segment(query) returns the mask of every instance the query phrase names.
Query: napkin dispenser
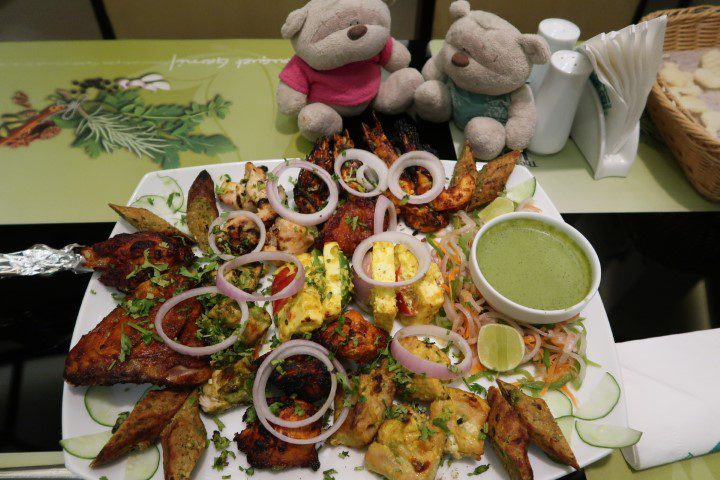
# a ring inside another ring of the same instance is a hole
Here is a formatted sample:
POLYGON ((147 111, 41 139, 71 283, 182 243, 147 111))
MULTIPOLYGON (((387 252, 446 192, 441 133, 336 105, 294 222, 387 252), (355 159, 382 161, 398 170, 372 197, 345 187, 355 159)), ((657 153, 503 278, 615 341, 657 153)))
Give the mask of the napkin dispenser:
POLYGON ((637 25, 632 25, 616 32, 604 33, 592 38, 577 48, 592 62, 594 74, 585 86, 584 92, 580 99, 570 135, 593 169, 595 180, 607 177, 626 177, 635 160, 638 148, 640 129, 639 121, 661 64, 666 23, 667 19, 663 16, 637 25))

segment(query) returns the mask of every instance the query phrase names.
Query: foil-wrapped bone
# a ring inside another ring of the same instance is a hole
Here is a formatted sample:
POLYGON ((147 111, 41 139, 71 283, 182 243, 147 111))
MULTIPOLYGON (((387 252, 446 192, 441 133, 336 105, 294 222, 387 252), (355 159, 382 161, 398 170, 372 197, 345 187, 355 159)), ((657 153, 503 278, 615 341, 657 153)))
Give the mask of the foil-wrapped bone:
POLYGON ((33 276, 37 275, 48 276, 60 271, 71 271, 75 273, 85 273, 93 271, 84 266, 84 258, 76 251, 83 246, 76 244, 67 245, 61 249, 55 249, 46 245, 38 244, 26 250, 10 253, 0 253, 0 278, 19 276, 33 276))

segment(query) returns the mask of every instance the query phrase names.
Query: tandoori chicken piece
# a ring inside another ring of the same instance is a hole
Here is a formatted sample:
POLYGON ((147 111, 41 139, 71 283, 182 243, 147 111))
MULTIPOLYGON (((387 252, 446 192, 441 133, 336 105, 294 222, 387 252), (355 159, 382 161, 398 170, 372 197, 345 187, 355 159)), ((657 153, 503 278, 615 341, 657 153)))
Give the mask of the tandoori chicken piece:
POLYGON ((246 217, 235 217, 227 220, 222 226, 215 226, 213 232, 216 236, 215 241, 218 248, 221 252, 235 256, 241 256, 253 251, 259 242, 260 236, 259 230, 252 220, 246 217))
POLYGON ((397 418, 392 418, 385 421, 378 432, 376 440, 369 447, 365 456, 365 465, 368 470, 379 474, 390 480, 431 480, 435 479, 446 440, 445 433, 439 428, 424 414, 418 412, 410 407, 406 407, 404 412, 397 418))
POLYGON ((427 233, 432 233, 440 230, 446 227, 449 223, 449 212, 439 212, 432 209, 427 205, 406 205, 401 208, 402 216, 407 226, 418 232, 427 233))
MULTIPOLYGON (((360 192, 364 192, 367 190, 358 182, 357 175, 357 170, 363 164, 357 160, 347 160, 341 167, 341 175, 344 181, 352 188, 360 192)), ((341 134, 335 133, 333 151, 335 160, 343 155, 344 151, 355 147, 354 143, 347 130, 346 130, 341 134)), ((341 188, 341 195, 345 195, 345 192, 341 188)))
POLYGON ((217 206, 215 198, 215 186, 214 182, 209 174, 206 170, 202 170, 195 179, 188 192, 187 211, 187 222, 188 228, 195 239, 198 245, 205 253, 211 253, 208 240, 208 233, 210 224, 220 215, 217 206))
POLYGON ((200 457, 206 448, 207 440, 207 432, 199 414, 199 409, 197 399, 197 393, 193 392, 188 397, 180 409, 162 432, 161 441, 163 456, 164 480, 188 480, 192 477, 192 473, 200 457))
POLYGON ((278 218, 273 225, 268 231, 266 245, 262 250, 270 250, 281 251, 296 255, 307 252, 316 240, 318 235, 316 227, 308 227, 299 225, 283 218, 278 218))
POLYGON ((519 388, 501 380, 496 380, 503 396, 516 411, 529 434, 530 440, 553 459, 579 470, 579 466, 572 450, 544 400, 527 395, 519 388))
MULTIPOLYGON (((234 439, 238 445, 238 449, 246 454, 248 463, 255 468, 278 470, 283 470, 293 468, 310 468, 317 471, 320 466, 317 450, 313 444, 303 445, 291 444, 279 439, 267 431, 258 420, 254 420, 241 432, 235 435, 234 439)), ((316 408, 311 404, 299 399, 282 398, 284 399, 269 399, 269 405, 280 404, 277 416, 285 420, 296 421, 304 419, 315 414, 316 408)), ((277 431, 291 438, 311 438, 319 435, 321 431, 321 420, 304 427, 290 429, 273 425, 277 431)), ((247 412, 243 418, 247 422, 247 412)))
POLYGON ((490 442, 512 480, 533 480, 533 473, 527 453, 529 441, 529 435, 515 410, 505 399, 496 387, 491 387, 488 392, 488 402, 490 406, 488 421, 488 438, 490 442))
POLYGON ((467 209, 470 210, 475 210, 492 201, 500 195, 513 171, 517 161, 520 157, 521 151, 514 151, 489 162, 479 171, 474 193, 467 209))
POLYGON ((184 404, 189 395, 190 390, 150 390, 135 406, 130 414, 113 434, 110 439, 91 463, 91 467, 100 467, 117 459, 134 450, 144 450, 154 443, 171 420, 184 404))
POLYGON ((100 281, 107 286, 114 287, 123 292, 131 292, 140 284, 153 276, 156 272, 163 272, 190 264, 193 257, 191 247, 182 240, 162 233, 143 232, 128 234, 119 234, 107 240, 82 249, 81 253, 85 259, 85 266, 101 272, 100 281))
MULTIPOLYGON (((435 400, 447 398, 446 383, 438 379, 418 374, 409 373, 410 378, 409 382, 398 383, 398 392, 402 397, 416 401, 431 402, 435 400)), ((400 340, 400 344, 417 357, 450 366, 451 364, 449 357, 436 345, 432 343, 427 343, 416 337, 405 337, 400 340)))
MULTIPOLYGON (((278 216, 269 203, 267 196, 267 167, 257 166, 248 161, 245 165, 244 177, 238 182, 233 182, 228 175, 223 176, 223 180, 218 189, 218 197, 222 203, 236 210, 244 210, 256 213, 268 228, 278 216)), ((284 189, 279 188, 280 197, 284 200, 285 194, 284 189)))
POLYGON ((436 212, 453 211, 457 211, 465 208, 469 203, 475 190, 475 186, 476 182, 474 178, 471 174, 467 174, 460 179, 457 184, 449 188, 444 189, 430 204, 430 208, 436 212))
POLYGON ((314 332, 313 340, 327 348, 340 359, 351 360, 359 364, 369 363, 376 359, 381 351, 388 347, 389 339, 388 334, 368 321, 358 312, 354 310, 348 310, 336 320, 323 326, 314 332))
MULTIPOLYGON (((156 385, 179 386, 199 385, 205 382, 211 375, 209 363, 206 359, 179 354, 163 343, 154 339, 154 318, 161 305, 160 299, 172 297, 179 288, 185 289, 187 284, 185 277, 178 276, 163 287, 158 287, 147 282, 137 289, 134 296, 128 297, 92 330, 81 338, 68 354, 65 365, 64 378, 72 385, 112 385, 118 383, 151 383, 156 385)), ((189 299, 173 308, 164 318, 163 325, 165 331, 170 338, 176 338, 182 344, 193 346, 204 346, 196 335, 198 328, 195 321, 201 315, 201 306, 197 300, 189 299)))
POLYGON ((315 245, 320 251, 325 243, 337 242, 343 252, 350 257, 361 242, 373 235, 375 200, 356 197, 352 197, 336 209, 324 226, 321 234, 316 241, 315 245))
POLYGON ((469 392, 450 387, 446 389, 450 398, 442 400, 437 400, 430 405, 430 416, 433 422, 440 423, 446 427, 447 441, 445 445, 445 452, 456 459, 467 457, 479 460, 484 452, 485 427, 488 415, 490 409, 486 401, 479 396, 469 392))
POLYGON ((477 167, 470 142, 466 140, 460 155, 455 165, 452 178, 451 177, 450 186, 452 187, 458 184, 462 178, 467 175, 471 175, 477 184, 479 179, 477 167))
MULTIPOLYGON (((296 183, 293 190, 294 200, 299 212, 304 213, 314 213, 321 210, 327 200, 329 193, 327 186, 324 181, 310 170, 303 169, 300 172, 296 183)), ((330 174, 334 174, 334 157, 331 145, 331 139, 328 137, 322 137, 317 140, 313 149, 308 155, 306 159, 309 162, 320 167, 325 170, 330 174)))
MULTIPOLYGON (((387 361, 383 361, 377 368, 350 379, 349 383, 352 390, 350 403, 353 404, 345 421, 338 431, 329 438, 330 445, 345 445, 358 448, 363 447, 371 443, 378 431, 383 421, 387 408, 392 405, 396 388, 392 373, 388 370, 387 361)), ((340 389, 335 399, 335 406, 336 418, 342 408, 347 393, 340 389)))
POLYGON ((363 121, 362 126, 365 140, 372 151, 390 167, 400 155, 400 152, 396 149, 388 138, 377 116, 373 112, 373 121, 374 125, 370 126, 363 121))
MULTIPOLYGON (((327 399, 330 391, 331 382, 330 375, 325 366, 321 361, 313 357, 304 355, 291 356, 276 364, 270 375, 268 383, 275 386, 290 397, 294 395, 300 399, 310 402, 327 399)), ((258 366, 264 361, 265 355, 254 361, 258 366)))

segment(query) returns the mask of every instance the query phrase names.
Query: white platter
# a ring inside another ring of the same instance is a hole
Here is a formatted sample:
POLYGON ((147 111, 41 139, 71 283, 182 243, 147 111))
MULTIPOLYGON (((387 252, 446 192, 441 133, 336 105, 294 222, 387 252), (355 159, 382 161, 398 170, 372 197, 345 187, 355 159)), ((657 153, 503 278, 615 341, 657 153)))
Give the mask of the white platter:
MULTIPOLYGON (((612 332, 600 297, 596 296, 582 313, 588 333, 588 357, 602 367, 588 367, 586 380, 577 395, 580 402, 587 398, 605 371, 610 371, 620 383, 621 376, 612 332)), ((377 476, 367 471, 356 471, 355 467, 363 465, 364 451, 343 447, 324 446, 319 453, 321 468, 316 472, 305 468, 276 473, 256 470, 252 480, 267 480, 280 478, 311 479, 322 479, 324 470, 335 469, 337 480, 376 480, 377 476), (339 458, 338 453, 349 450, 347 458, 339 458)), ((142 178, 129 203, 144 195, 157 194, 165 188, 160 176, 169 176, 175 179, 185 193, 197 175, 204 167, 215 180, 227 172, 234 179, 241 177, 244 171, 244 163, 229 163, 148 173, 142 178)), ((100 284, 97 272, 91 278, 80 309, 71 343, 75 345, 81 337, 97 325, 117 304, 111 297, 113 290, 100 284)), ((91 419, 84 405, 85 387, 75 387, 65 384, 63 397, 62 428, 63 439, 108 430, 91 419)), ((508 479, 507 475, 490 445, 486 443, 486 453, 480 462, 461 460, 440 467, 437 478, 447 480, 463 478, 480 464, 491 464, 490 470, 482 474, 482 480, 508 479)), ((238 456, 222 472, 212 469, 213 460, 218 454, 211 444, 203 455, 194 473, 194 478, 200 480, 220 479, 228 474, 233 479, 243 479, 248 476, 237 467, 248 467, 244 454, 240 453, 233 441, 230 449, 238 456)), ((105 475, 110 480, 124 479, 125 459, 104 468, 90 469, 88 460, 83 460, 65 453, 66 467, 82 478, 96 480, 105 475)), ((530 449, 530 460, 537 480, 553 480, 570 473, 572 469, 553 462, 533 445, 530 449)), ((581 466, 586 466, 608 455, 610 450, 593 447, 582 442, 575 431, 573 434, 572 447, 581 466)), ((219 417, 226 426, 222 435, 230 439, 246 425, 242 421, 243 408, 223 414, 219 417)), ((120 385, 115 387, 118 391, 118 402, 128 399, 124 405, 128 411, 148 386, 120 385)), ((536 204, 548 215, 561 219, 559 212, 538 183, 535 196, 536 204)), ((613 411, 599 422, 627 426, 625 399, 621 397, 620 401, 613 411)), ((510 178, 508 186, 516 185, 532 177, 528 168, 517 166, 510 178)), ((134 231, 123 220, 115 225, 112 235, 134 231)), ((210 437, 217 426, 210 417, 202 416, 210 437)), ((272 169, 283 160, 254 161, 272 169)), ((444 161, 449 177, 456 162, 444 161)), ((162 464, 152 479, 163 479, 162 464)), ((479 380, 487 388, 490 382, 479 380)))

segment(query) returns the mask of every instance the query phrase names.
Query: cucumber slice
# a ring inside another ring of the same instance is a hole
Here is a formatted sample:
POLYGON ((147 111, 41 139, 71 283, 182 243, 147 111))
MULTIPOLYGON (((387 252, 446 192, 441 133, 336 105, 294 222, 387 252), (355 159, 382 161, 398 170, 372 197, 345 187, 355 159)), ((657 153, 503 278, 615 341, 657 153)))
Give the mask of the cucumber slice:
POLYGON ((179 184, 173 177, 158 175, 158 177, 168 193, 165 196, 167 205, 172 209, 173 213, 176 213, 185 207, 185 196, 183 191, 179 184))
POLYGON ((602 418, 608 415, 619 401, 621 392, 620 387, 616 379, 608 371, 600 381, 593 391, 588 401, 578 408, 574 415, 577 418, 585 420, 594 420, 602 418))
POLYGON ((112 387, 96 386, 90 386, 86 391, 84 398, 84 404, 91 418, 96 422, 101 425, 109 427, 113 427, 119 414, 129 409, 117 404, 114 400, 117 398, 113 395, 112 387))
POLYGON ((534 196, 536 189, 537 182, 534 177, 513 187, 507 190, 506 191, 504 196, 517 204, 521 203, 529 198, 534 196))
POLYGON ((631 446, 636 444, 642 436, 642 432, 626 427, 610 425, 604 425, 580 421, 576 421, 575 427, 581 439, 585 442, 596 447, 609 448, 622 448, 631 446))
POLYGON ((94 459, 102 449, 112 435, 111 430, 98 433, 60 440, 61 447, 70 454, 76 457, 84 459, 94 459))
POLYGON ((568 444, 571 444, 575 422, 575 418, 571 415, 567 415, 556 419, 556 421, 568 444))
POLYGON ((142 451, 136 451, 130 454, 127 461, 125 471, 125 480, 149 480, 154 476, 159 466, 160 460, 160 454, 157 446, 154 445, 142 451))
POLYGON ((540 396, 546 403, 555 419, 566 416, 571 416, 573 412, 572 401, 564 394, 557 390, 548 390, 544 395, 540 396))
POLYGON ((168 197, 157 195, 145 195, 140 197, 131 204, 132 207, 144 208, 161 217, 172 217, 175 213, 174 207, 172 204, 168 205, 168 197))

